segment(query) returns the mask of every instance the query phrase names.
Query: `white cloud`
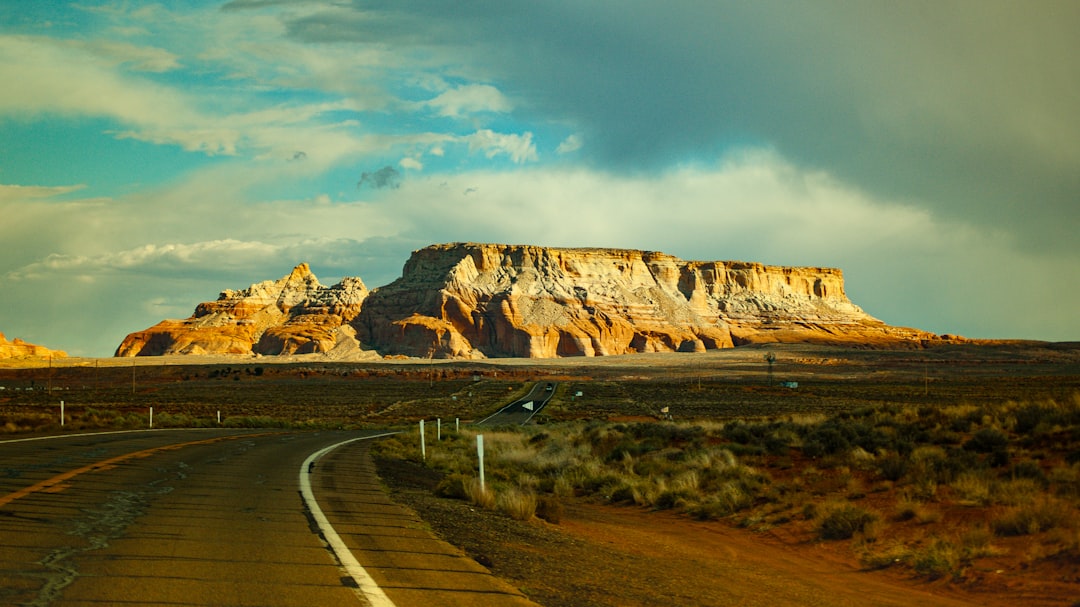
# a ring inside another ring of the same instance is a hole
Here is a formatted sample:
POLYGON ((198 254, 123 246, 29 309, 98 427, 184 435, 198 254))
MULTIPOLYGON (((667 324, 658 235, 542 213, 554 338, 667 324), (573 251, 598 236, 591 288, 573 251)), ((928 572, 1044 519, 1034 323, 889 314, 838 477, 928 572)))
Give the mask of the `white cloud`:
POLYGON ((20 281, 38 279, 50 274, 69 274, 100 277, 104 274, 114 271, 152 271, 161 274, 164 267, 195 267, 239 265, 272 255, 277 247, 260 242, 248 242, 233 240, 218 240, 204 242, 186 243, 147 244, 136 248, 110 252, 98 255, 83 255, 51 254, 42 260, 8 272, 4 278, 13 281, 20 281))
POLYGON ((399 165, 403 168, 411 170, 422 170, 424 166, 422 162, 414 158, 409 157, 405 157, 399 161, 399 165))
POLYGON ((520 135, 514 134, 497 133, 489 129, 482 129, 463 138, 467 142, 470 151, 482 151, 488 159, 496 156, 505 154, 514 162, 520 164, 538 159, 535 146, 532 140, 533 135, 530 131, 520 135))
POLYGON ((471 114, 485 112, 505 113, 511 111, 513 107, 509 100, 496 88, 490 85, 481 84, 459 86, 446 91, 424 104, 435 109, 439 115, 449 117, 458 118, 471 114))
POLYGON ((572 134, 560 143, 556 150, 556 154, 568 154, 581 149, 583 145, 583 139, 577 134, 572 134))

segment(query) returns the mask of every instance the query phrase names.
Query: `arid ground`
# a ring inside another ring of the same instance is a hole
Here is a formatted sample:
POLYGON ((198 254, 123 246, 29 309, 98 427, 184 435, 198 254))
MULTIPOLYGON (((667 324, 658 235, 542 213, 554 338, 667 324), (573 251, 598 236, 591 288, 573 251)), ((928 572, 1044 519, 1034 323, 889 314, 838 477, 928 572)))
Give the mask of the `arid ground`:
POLYGON ((971 488, 942 480, 929 490, 913 470, 881 480, 886 448, 876 464, 862 467, 832 452, 809 457, 809 438, 763 451, 749 439, 716 444, 768 478, 768 485, 801 495, 797 500, 771 493, 722 516, 694 516, 692 509, 650 506, 579 490, 560 494, 557 521, 519 520, 465 500, 435 495, 449 472, 421 459, 403 439, 397 447, 407 451, 376 454, 381 474, 394 498, 415 509, 437 533, 544 605, 767 605, 965 605, 1075 605, 1080 599, 1080 522, 1072 508, 1064 513, 1048 507, 1075 504, 1080 491, 1080 427, 1068 421, 1080 405, 1080 344, 1002 343, 900 351, 878 351, 801 345, 763 346, 708 353, 549 360, 332 362, 316 359, 75 359, 0 368, 0 423, 5 434, 65 432, 86 428, 146 426, 152 406, 155 426, 222 425, 313 427, 388 426, 415 432, 415 421, 440 419, 448 435, 457 419, 467 428, 541 379, 560 382, 552 404, 535 419, 540 429, 574 426, 631 432, 641 424, 710 425, 720 435, 735 422, 806 424, 865 416, 872 410, 924 420, 940 415, 939 428, 914 442, 913 461, 936 453, 967 454, 996 485, 1012 487, 1012 501, 970 497, 971 488), (876 522, 846 539, 822 538, 820 511, 812 502, 841 499, 878 514, 876 522), (1050 523, 1036 521, 1014 533, 996 522, 1024 507, 1016 494, 1021 485, 1055 515, 1050 523), (953 537, 966 552, 944 553, 945 563, 925 562, 933 537, 953 537), (977 449, 980 424, 1000 428, 1010 441, 999 451, 977 449), (1054 412, 1030 423, 1015 412, 1054 412), (985 411, 1012 411, 1011 425, 985 411), (975 552, 967 530, 982 530, 975 552), (59 426, 60 400, 65 401, 65 425, 59 426), (990 462, 1004 450, 1008 463, 990 462))

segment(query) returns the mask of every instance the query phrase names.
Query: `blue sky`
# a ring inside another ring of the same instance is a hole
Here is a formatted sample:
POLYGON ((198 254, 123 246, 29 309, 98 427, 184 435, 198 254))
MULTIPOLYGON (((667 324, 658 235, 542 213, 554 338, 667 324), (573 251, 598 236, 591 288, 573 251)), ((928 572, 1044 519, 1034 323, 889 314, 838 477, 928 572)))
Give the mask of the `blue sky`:
POLYGON ((433 243, 461 241, 660 250, 688 259, 841 267, 852 301, 891 324, 984 338, 1080 339, 1080 112, 1080 4, 1073 2, 801 2, 475 1, 245 0, 193 2, 0 1, 0 332, 79 355, 108 357, 126 334, 168 318, 183 318, 220 291, 278 277, 305 260, 325 284, 356 275, 372 288, 396 279, 410 251, 433 243))

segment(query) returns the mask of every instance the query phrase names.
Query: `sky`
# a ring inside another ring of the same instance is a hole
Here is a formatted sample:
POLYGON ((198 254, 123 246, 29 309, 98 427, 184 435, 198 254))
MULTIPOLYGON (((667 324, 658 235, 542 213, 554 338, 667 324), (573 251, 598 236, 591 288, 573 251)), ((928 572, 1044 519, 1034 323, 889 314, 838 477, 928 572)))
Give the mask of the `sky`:
POLYGON ((0 0, 0 333, 80 356, 111 356, 125 335, 169 318, 185 318, 221 291, 281 277, 305 261, 326 286, 356 275, 371 289, 395 280, 411 251, 431 244, 461 241, 662 251, 689 260, 737 260, 843 269, 848 297, 868 313, 890 324, 979 338, 1080 341, 1080 3, 1074 1, 684 0, 463 1, 423 0, 114 0, 0 0))

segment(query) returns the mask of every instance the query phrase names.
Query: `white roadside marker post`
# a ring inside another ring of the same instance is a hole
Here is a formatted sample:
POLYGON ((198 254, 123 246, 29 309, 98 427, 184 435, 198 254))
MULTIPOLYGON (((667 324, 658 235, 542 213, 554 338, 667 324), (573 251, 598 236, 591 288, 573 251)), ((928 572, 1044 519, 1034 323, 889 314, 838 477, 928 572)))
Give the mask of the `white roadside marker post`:
POLYGON ((217 412, 217 424, 220 425, 221 423, 221 413, 219 409, 217 412))
POLYGON ((64 409, 65 407, 64 402, 62 399, 60 402, 60 425, 63 427, 65 423, 64 409))
POLYGON ((426 461, 426 448, 425 441, 424 420, 422 419, 419 423, 420 444, 422 457, 422 461, 426 461))
POLYGON ((153 408, 152 405, 149 409, 149 428, 153 428, 153 408))
POLYGON ((437 441, 441 441, 441 418, 437 418, 437 441))
POLYGON ((479 462, 479 476, 481 492, 485 492, 484 452, 483 434, 477 434, 477 450, 479 462))
POLYGON ((460 422, 459 418, 455 418, 455 433, 460 433, 460 422))

